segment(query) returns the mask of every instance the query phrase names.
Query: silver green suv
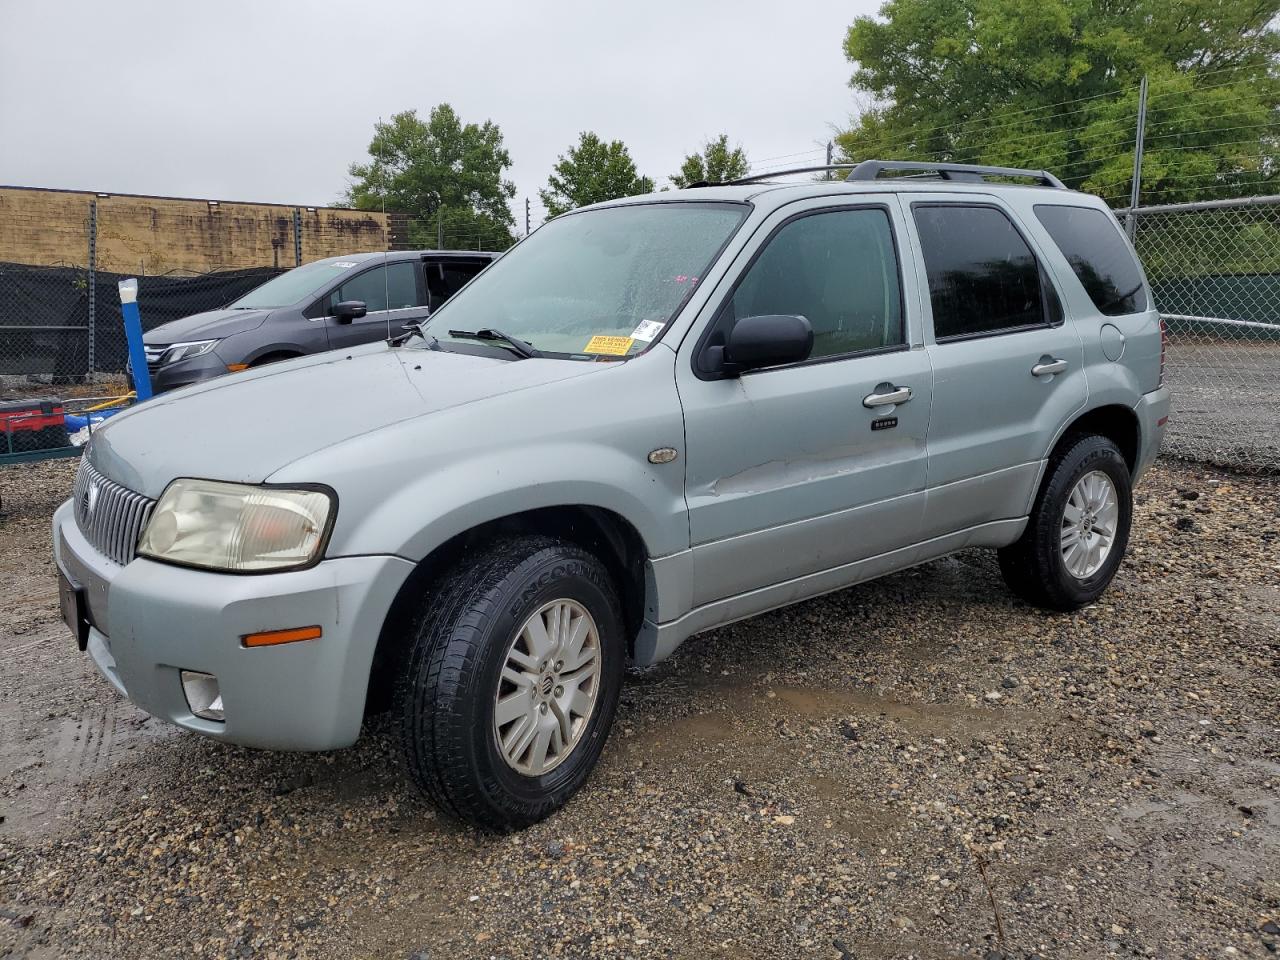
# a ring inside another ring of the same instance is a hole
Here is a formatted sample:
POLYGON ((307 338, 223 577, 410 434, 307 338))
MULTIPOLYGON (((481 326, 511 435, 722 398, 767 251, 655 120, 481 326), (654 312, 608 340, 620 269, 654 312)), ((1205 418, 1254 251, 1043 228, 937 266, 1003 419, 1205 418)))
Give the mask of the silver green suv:
POLYGON ((627 663, 654 664, 697 632, 975 546, 994 547, 1011 590, 1037 607, 1068 611, 1098 599, 1121 563, 1130 531, 1132 486, 1156 456, 1168 413, 1160 319, 1127 239, 1104 204, 1036 171, 934 165, 914 176, 883 176, 907 165, 867 161, 842 182, 720 184, 611 202, 557 217, 494 263, 428 320, 400 338, 275 364, 166 394, 114 419, 93 437, 69 500, 52 519, 64 614, 79 642, 118 691, 155 716, 219 740, 271 749, 322 750, 353 744, 369 710, 392 708, 414 781, 444 809, 488 829, 518 829, 552 813, 582 785, 605 746, 627 663))

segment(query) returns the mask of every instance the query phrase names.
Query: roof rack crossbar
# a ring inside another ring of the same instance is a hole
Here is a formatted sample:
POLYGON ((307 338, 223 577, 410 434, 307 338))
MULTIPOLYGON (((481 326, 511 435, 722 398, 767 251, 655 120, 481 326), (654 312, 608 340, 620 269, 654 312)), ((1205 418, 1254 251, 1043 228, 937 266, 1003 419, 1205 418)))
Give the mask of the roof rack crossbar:
POLYGON ((883 171, 909 171, 934 172, 943 179, 950 180, 983 181, 989 176, 1012 177, 1026 177, 1037 181, 1043 185, 1057 189, 1068 189, 1062 181, 1048 171, 994 166, 948 163, 938 163, 907 161, 864 160, 856 165, 846 179, 851 182, 877 180, 883 171))

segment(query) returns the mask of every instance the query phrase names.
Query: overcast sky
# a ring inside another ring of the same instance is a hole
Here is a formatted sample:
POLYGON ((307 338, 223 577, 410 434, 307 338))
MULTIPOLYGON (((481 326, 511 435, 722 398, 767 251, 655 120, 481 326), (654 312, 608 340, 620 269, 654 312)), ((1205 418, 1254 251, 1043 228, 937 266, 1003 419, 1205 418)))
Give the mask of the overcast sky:
POLYGON ((524 196, 533 199, 535 227, 541 218, 537 195, 557 157, 586 129, 626 142, 641 171, 663 185, 687 153, 722 131, 743 144, 757 169, 822 160, 825 140, 857 110, 840 44, 855 15, 874 12, 879 0, 824 0, 611 3, 582 0, 487 0, 483 3, 299 0, 219 0, 203 4, 156 0, 0 0, 0 184, 316 205, 333 203, 345 187, 347 164, 364 157, 376 118, 414 107, 424 116, 436 103, 450 102, 466 122, 493 119, 504 132, 518 194, 512 210, 522 221, 524 196))

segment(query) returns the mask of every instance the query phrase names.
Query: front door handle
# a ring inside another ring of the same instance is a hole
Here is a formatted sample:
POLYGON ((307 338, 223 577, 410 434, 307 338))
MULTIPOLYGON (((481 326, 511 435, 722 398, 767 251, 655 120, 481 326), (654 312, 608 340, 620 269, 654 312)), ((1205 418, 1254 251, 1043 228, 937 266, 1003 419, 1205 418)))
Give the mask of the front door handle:
POLYGON ((890 384, 883 384, 876 388, 885 392, 874 392, 864 397, 863 402, 864 407, 871 408, 881 406, 905 403, 912 398, 912 390, 907 386, 894 386, 890 384))
POLYGON ((1031 374, 1037 377, 1058 374, 1066 370, 1068 363, 1065 359, 1057 358, 1052 358, 1047 360, 1043 360, 1032 367, 1031 374))

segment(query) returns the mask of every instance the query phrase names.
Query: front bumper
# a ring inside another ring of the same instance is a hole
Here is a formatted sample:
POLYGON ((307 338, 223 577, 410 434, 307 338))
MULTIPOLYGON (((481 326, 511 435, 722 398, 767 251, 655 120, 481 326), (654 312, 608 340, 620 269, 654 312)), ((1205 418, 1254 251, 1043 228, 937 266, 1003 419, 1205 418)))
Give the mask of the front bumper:
POLYGON ((190 359, 155 367, 148 367, 153 393, 160 393, 223 376, 230 372, 226 364, 217 354, 216 349, 207 353, 190 359))
POLYGON ((1168 386, 1164 386, 1142 396, 1135 408, 1139 424, 1140 447, 1133 475, 1134 482, 1154 463, 1159 452, 1166 429, 1171 407, 1171 396, 1168 386))
POLYGON ((96 551, 79 532, 69 501, 56 510, 53 519, 55 560, 85 590, 92 622, 87 650, 111 684, 149 714, 206 736, 252 747, 288 750, 324 750, 350 745, 359 735, 374 650, 386 613, 414 564, 395 556, 342 557, 326 560, 307 570, 257 575, 235 575, 188 569, 139 558, 121 567, 96 551), (221 723, 193 716, 179 678, 183 669, 213 674, 219 681, 226 718, 221 723), (252 632, 315 625, 323 630, 319 639, 266 647, 244 648, 239 638, 252 632))

